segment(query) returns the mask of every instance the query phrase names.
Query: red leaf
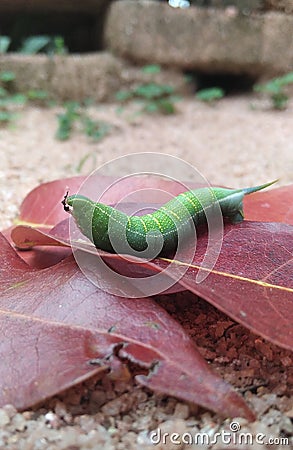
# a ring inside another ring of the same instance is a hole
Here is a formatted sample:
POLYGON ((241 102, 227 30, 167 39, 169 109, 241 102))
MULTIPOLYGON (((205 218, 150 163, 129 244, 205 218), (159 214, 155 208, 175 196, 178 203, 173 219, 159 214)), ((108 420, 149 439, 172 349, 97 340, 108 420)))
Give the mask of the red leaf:
MULTIPOLYGON (((204 234, 198 239, 196 252, 192 264, 187 266, 185 275, 178 281, 178 274, 174 272, 174 280, 184 288, 193 292, 208 301, 234 319, 261 336, 282 347, 293 350, 293 277, 293 227, 285 224, 257 223, 245 221, 237 226, 231 225, 226 226, 225 233, 220 255, 214 268, 204 282, 198 283, 196 277, 207 248, 207 239, 204 234)), ((149 270, 153 271, 156 266, 160 270, 167 268, 168 261, 161 258, 156 259, 150 263, 146 262, 137 267, 135 263, 126 265, 124 259, 119 262, 119 256, 100 252, 104 259, 110 263, 112 268, 127 276, 133 276, 137 270, 138 277, 147 276, 149 270)), ((185 261, 175 261, 178 266, 185 265, 185 261)))
MULTIPOLYGON (((292 327, 293 319, 293 227, 286 224, 253 222, 245 221, 238 225, 226 225, 221 252, 215 265, 212 270, 207 269, 208 277, 199 284, 197 276, 207 248, 207 236, 203 235, 198 239, 195 256, 191 264, 184 261, 175 260, 176 266, 186 268, 185 274, 179 280, 176 271, 168 273, 177 283, 209 302, 238 322, 277 345, 287 349, 293 350, 293 331, 292 327)), ((138 266, 135 261, 127 264, 120 256, 99 252, 112 268, 125 276, 146 276, 164 270, 172 260, 165 258, 158 258, 150 262, 141 262, 138 266)))
POLYGON ((245 218, 248 220, 270 222, 281 222, 293 225, 293 204, 292 200, 293 196, 293 184, 290 185, 266 191, 262 191, 244 198, 244 204, 245 218))
MULTIPOLYGON (((200 263, 204 255, 206 247, 205 239, 199 239, 195 258, 180 282, 183 286, 211 303, 232 318, 270 341, 287 349, 293 350, 293 276, 293 227, 285 224, 249 222, 246 221, 236 226, 230 225, 225 228, 224 239, 220 255, 214 268, 205 280, 201 283, 196 283, 196 277, 200 263)), ((166 262, 158 260, 154 262, 162 268, 166 267, 166 262)))
MULTIPOLYGON (((53 238, 50 235, 51 230, 47 230, 43 228, 35 228, 24 225, 20 225, 4 230, 3 234, 10 243, 15 245, 18 247, 16 250, 19 256, 30 266, 34 268, 41 269, 52 266, 72 254, 71 246, 64 246, 53 238)), ((68 222, 68 218, 64 220, 68 222)))
MULTIPOLYGON (((194 292, 215 305, 231 317, 272 342, 288 349, 293 349, 292 330, 290 326, 292 322, 292 258, 292 228, 284 224, 252 223, 246 221, 238 226, 226 226, 224 244, 217 264, 205 283, 199 284, 194 280, 207 243, 203 237, 199 238, 197 251, 193 263, 194 267, 190 267, 185 276, 180 282, 182 286, 194 292)), ((275 189, 265 192, 260 192, 247 197, 245 215, 250 219, 256 215, 262 216, 265 209, 272 219, 291 222, 292 206, 288 201, 293 189, 292 185, 287 187, 275 189)), ((164 269, 167 263, 156 259, 152 264, 143 264, 145 272, 164 269)), ((21 244, 24 240, 23 236, 31 231, 23 229, 19 234, 18 241, 14 235, 15 241, 21 244)), ((66 236, 65 230, 60 231, 57 226, 54 231, 55 235, 64 240, 66 236)), ((112 255, 108 255, 106 259, 111 260, 116 259, 116 268, 118 268, 118 259, 112 255)), ((136 269, 134 265, 131 269, 134 274, 136 269)), ((126 270, 120 264, 119 270, 126 270)), ((16 228, 13 233, 18 233, 16 228)))
POLYGON ((67 215, 61 206, 61 202, 67 190, 71 192, 76 192, 80 187, 85 178, 83 177, 74 177, 62 180, 57 180, 39 185, 29 193, 21 204, 19 216, 16 223, 30 225, 36 228, 41 228, 50 229, 62 220, 68 217, 67 215))
POLYGON ((0 275, 0 322, 2 333, 0 348, 1 357, 0 374, 1 385, 0 394, 0 404, 13 403, 20 409, 24 409, 89 377, 111 364, 111 357, 115 347, 119 346, 118 356, 127 358, 144 368, 151 369, 148 377, 139 374, 138 381, 152 389, 196 403, 228 416, 242 416, 252 420, 254 416, 243 400, 231 387, 212 372, 180 325, 151 299, 124 299, 107 294, 97 289, 81 272, 71 256, 54 266, 40 271, 30 268, 16 254, 2 235, 0 235, 0 253, 2 264, 0 275), (100 361, 100 366, 91 365, 90 360, 100 361))
MULTIPOLYGON (((188 289, 211 303, 231 317, 261 336, 282 347, 293 350, 293 280, 292 276, 293 268, 293 227, 289 225, 276 223, 265 223, 244 221, 241 225, 226 225, 223 243, 219 257, 215 266, 205 281, 201 283, 197 282, 196 277, 207 248, 207 239, 204 234, 198 239, 195 256, 191 265, 186 268, 186 272, 182 279, 177 280, 175 272, 174 277, 177 282, 172 291, 167 292, 176 292, 181 289, 188 289)), ((112 268, 125 276, 135 276, 140 277, 149 275, 156 271, 165 270, 169 260, 158 258, 149 263, 145 262, 137 265, 135 259, 127 264, 117 255, 108 254, 104 252, 99 252, 112 268)), ((79 248, 95 254, 96 250, 76 242, 75 248, 79 248)), ((185 261, 175 261, 178 266, 186 265, 185 261)), ((65 233, 60 239, 66 239, 65 233)), ((38 230, 30 230, 36 234, 38 230)))
POLYGON ((82 381, 99 372, 105 370, 107 366, 89 366, 88 361, 96 356, 95 349, 99 345, 94 334, 89 331, 52 322, 26 316, 22 313, 0 311, 0 323, 2 336, 0 349, 1 357, 0 371, 1 383, 0 405, 13 404, 20 409, 25 409, 39 402, 56 393, 82 381))

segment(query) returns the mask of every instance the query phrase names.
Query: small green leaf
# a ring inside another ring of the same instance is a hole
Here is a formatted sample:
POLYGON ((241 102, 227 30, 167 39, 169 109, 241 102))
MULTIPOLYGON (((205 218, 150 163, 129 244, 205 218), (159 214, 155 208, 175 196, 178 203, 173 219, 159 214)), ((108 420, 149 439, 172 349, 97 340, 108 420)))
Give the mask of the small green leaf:
POLYGON ((175 109, 174 103, 168 99, 161 99, 158 103, 159 108, 162 113, 168 115, 170 115, 175 114, 176 110, 175 109))
POLYGON ((157 74, 161 72, 161 69, 160 65, 154 64, 150 64, 152 65, 147 65, 143 66, 141 70, 143 73, 150 74, 157 74))
POLYGON ((4 88, 0 86, 0 98, 6 97, 8 95, 8 91, 4 88))
POLYGON ((174 93, 174 89, 172 86, 166 85, 161 85, 154 83, 149 83, 147 84, 143 84, 136 87, 133 92, 134 92, 135 96, 148 99, 154 99, 162 97, 165 95, 169 95, 174 93))
POLYGON ((0 53, 4 54, 7 53, 9 46, 11 42, 11 38, 8 36, 0 36, 0 53))
POLYGON ((293 72, 289 72, 283 76, 274 78, 265 83, 261 84, 255 84, 253 88, 255 92, 261 92, 271 94, 276 94, 281 92, 283 87, 288 85, 289 84, 293 83, 293 72))
POLYGON ((64 38, 61 36, 55 36, 53 39, 53 44, 54 48, 53 52, 58 55, 63 55, 69 52, 66 46, 65 45, 64 38))
POLYGON ((9 106, 9 101, 7 97, 3 97, 2 99, 0 96, 0 108, 7 108, 8 104, 9 106))
POLYGON ((170 101, 174 103, 179 101, 183 98, 181 96, 177 95, 171 95, 168 97, 169 101, 170 101))
POLYGON ((81 172, 84 165, 91 155, 91 153, 88 153, 84 155, 80 160, 76 168, 77 173, 80 173, 81 172))
POLYGON ((25 95, 21 94, 15 94, 13 95, 7 95, 3 97, 0 96, 0 106, 4 106, 6 107, 10 104, 20 105, 24 105, 26 103, 27 99, 27 98, 25 95))
POLYGON ((175 113, 174 103, 180 99, 180 97, 175 95, 175 90, 173 86, 151 82, 149 83, 141 84, 129 90, 120 91, 116 94, 116 98, 122 101, 125 101, 129 99, 134 99, 136 102, 141 104, 141 108, 140 113, 143 112, 151 113, 160 112, 163 114, 171 114, 175 113))
POLYGON ((73 126, 74 122, 80 117, 80 114, 78 110, 79 106, 79 103, 75 102, 68 102, 65 106, 65 111, 62 113, 57 115, 58 122, 58 126, 55 137, 59 140, 63 141, 69 139, 73 126))
POLYGON ((273 94, 271 98, 272 98, 273 105, 275 109, 282 110, 286 109, 286 108, 288 104, 289 98, 285 93, 281 92, 273 94))
POLYGON ((12 81, 15 80, 15 73, 11 71, 4 71, 0 73, 0 80, 3 82, 7 83, 12 81))
POLYGON ((48 97, 48 92, 43 90, 36 90, 32 89, 27 92, 27 96, 29 100, 46 100, 48 97))
POLYGON ((110 128, 110 126, 104 122, 100 121, 95 121, 90 118, 91 117, 85 116, 84 119, 84 126, 85 134, 90 137, 94 140, 97 141, 102 139, 109 132, 110 128))
POLYGON ((59 141, 64 141, 69 139, 71 131, 71 128, 68 123, 64 124, 60 119, 59 121, 59 125, 55 135, 56 139, 61 140, 59 141))
POLYGON ((253 89, 254 89, 255 92, 265 93, 272 94, 276 94, 280 92, 281 90, 281 86, 278 81, 279 80, 275 79, 265 84, 259 84, 255 85, 253 89))
POLYGON ((293 83, 293 72, 290 72, 286 74, 282 77, 281 78, 281 82, 284 86, 285 85, 293 83))
POLYGON ((42 35, 38 35, 40 36, 33 36, 29 37, 24 40, 20 49, 19 50, 20 53, 27 54, 35 54, 37 53, 49 44, 51 40, 51 36, 42 35))
POLYGON ((24 94, 17 93, 17 94, 12 95, 8 98, 10 102, 15 104, 24 105, 27 101, 27 96, 24 94))
POLYGON ((157 102, 150 102, 152 101, 148 102, 144 105, 143 109, 145 112, 152 113, 158 112, 159 108, 159 107, 157 102))
POLYGON ((203 89, 197 92, 196 95, 195 95, 198 100, 205 102, 212 102, 216 100, 218 100, 224 97, 225 94, 223 89, 218 87, 213 87, 211 88, 203 89))
POLYGON ((0 110, 0 122, 2 123, 6 123, 12 120, 14 116, 14 114, 8 111, 0 110))
POLYGON ((253 88, 255 92, 263 93, 268 94, 272 102, 273 109, 282 110, 286 109, 289 99, 288 95, 286 93, 286 86, 293 83, 293 72, 290 72, 282 76, 274 78, 266 83, 262 84, 256 84, 253 88))
POLYGON ((129 90, 130 91, 124 90, 120 90, 122 91, 119 91, 115 94, 116 100, 123 102, 128 100, 133 97, 133 93, 129 90))

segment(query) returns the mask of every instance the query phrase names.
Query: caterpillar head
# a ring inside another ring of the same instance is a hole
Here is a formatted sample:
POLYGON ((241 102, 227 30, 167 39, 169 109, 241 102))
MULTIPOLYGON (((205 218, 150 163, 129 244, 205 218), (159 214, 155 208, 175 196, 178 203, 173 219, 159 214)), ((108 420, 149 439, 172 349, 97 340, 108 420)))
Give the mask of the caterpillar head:
POLYGON ((69 213, 73 216, 77 225, 83 234, 90 239, 92 238, 92 225, 93 215, 95 207, 95 203, 87 197, 81 195, 75 194, 68 197, 68 190, 61 203, 62 203, 64 210, 69 213))

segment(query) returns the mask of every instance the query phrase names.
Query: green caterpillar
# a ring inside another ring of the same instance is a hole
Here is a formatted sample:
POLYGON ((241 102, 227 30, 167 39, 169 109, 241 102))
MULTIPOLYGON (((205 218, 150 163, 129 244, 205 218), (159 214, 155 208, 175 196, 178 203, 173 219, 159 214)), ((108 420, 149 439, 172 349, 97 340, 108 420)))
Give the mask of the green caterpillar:
POLYGON ((83 234, 91 240, 97 248, 113 253, 122 253, 140 255, 136 253, 148 250, 150 255, 157 256, 168 255, 176 250, 179 240, 183 236, 186 241, 194 232, 194 227, 204 224, 206 220, 206 210, 209 209, 209 214, 220 210, 224 218, 228 218, 234 224, 240 222, 244 219, 243 210, 243 199, 245 195, 250 194, 265 188, 276 182, 276 181, 245 189, 203 188, 182 193, 152 213, 139 216, 130 216, 110 206, 100 203, 96 203, 84 196, 66 194, 62 202, 65 211, 70 212, 74 218, 77 225, 83 234))

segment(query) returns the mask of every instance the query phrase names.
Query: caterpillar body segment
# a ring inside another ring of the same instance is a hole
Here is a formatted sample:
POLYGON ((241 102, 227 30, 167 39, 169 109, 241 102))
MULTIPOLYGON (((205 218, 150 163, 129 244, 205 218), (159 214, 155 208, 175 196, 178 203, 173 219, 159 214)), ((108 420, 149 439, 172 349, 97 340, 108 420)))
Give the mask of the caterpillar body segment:
POLYGON ((92 241, 97 248, 112 253, 138 254, 143 257, 160 256, 172 253, 176 250, 179 241, 183 236, 185 241, 195 233, 195 227, 205 223, 207 214, 217 214, 220 208, 223 217, 228 219, 233 223, 241 222, 244 218, 243 209, 243 200, 244 196, 268 187, 276 181, 245 189, 228 189, 215 187, 211 188, 203 188, 185 192, 175 197, 153 213, 140 216, 135 215, 130 216, 110 206, 98 202, 96 203, 88 198, 80 195, 65 196, 63 202, 64 209, 71 213, 77 225, 83 234, 92 241))

